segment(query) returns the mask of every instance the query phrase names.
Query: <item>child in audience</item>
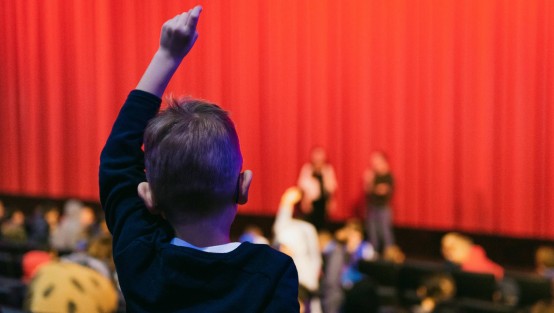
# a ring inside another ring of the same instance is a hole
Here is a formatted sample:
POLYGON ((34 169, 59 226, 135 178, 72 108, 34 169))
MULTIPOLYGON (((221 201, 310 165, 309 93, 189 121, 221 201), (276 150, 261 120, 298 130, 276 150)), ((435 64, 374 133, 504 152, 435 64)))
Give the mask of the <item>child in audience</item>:
POLYGON ((67 262, 52 261, 41 265, 31 281, 28 287, 26 300, 24 305, 26 310, 32 312, 115 312, 117 305, 117 292, 111 281, 93 270, 78 264, 67 262))
POLYGON ((554 248, 549 246, 540 246, 536 251, 535 256, 536 272, 540 275, 550 280, 552 285, 551 290, 554 299, 554 248))
POLYGON ((288 188, 281 198, 278 212, 275 220, 274 227, 275 239, 281 251, 286 253, 291 256, 298 270, 299 284, 307 290, 312 296, 310 300, 306 303, 306 307, 309 312, 321 312, 321 307, 320 301, 315 295, 319 290, 319 279, 322 263, 322 258, 320 252, 317 232, 315 227, 311 224, 305 221, 293 218, 296 204, 301 200, 302 196, 300 189, 295 187, 288 188))
POLYGON ((421 286, 417 290, 417 296, 421 299, 421 303, 412 310, 416 313, 443 312, 448 312, 454 308, 448 305, 454 296, 456 291, 455 283, 452 277, 447 274, 436 274, 424 279, 421 286))
POLYGON ((162 96, 172 76, 197 39, 196 25, 202 8, 198 6, 167 21, 162 28, 159 48, 135 90, 130 93, 115 123, 101 156, 100 167, 100 196, 107 224, 113 236, 114 259, 128 310, 132 312, 298 312, 298 279, 295 266, 291 258, 265 245, 230 242, 229 232, 237 210, 237 205, 246 203, 252 175, 250 171, 241 172, 242 158, 237 134, 233 123, 226 112, 216 105, 198 100, 173 101, 168 109, 158 114, 162 96))
POLYGON ((1 225, 1 229, 2 237, 4 240, 16 243, 22 243, 26 242, 27 238, 27 234, 25 228, 25 218, 24 213, 20 210, 14 210, 11 214, 7 220, 1 225))
POLYGON ((23 274, 22 279, 25 283, 29 283, 41 266, 48 263, 53 260, 54 254, 44 251, 36 250, 32 250, 27 252, 22 256, 21 265, 23 274))
POLYGON ((364 240, 363 228, 361 222, 355 219, 350 219, 343 228, 337 230, 336 235, 337 240, 343 243, 346 255, 345 262, 343 266, 342 280, 342 284, 345 289, 349 289, 356 283, 362 280, 363 276, 361 272, 358 269, 358 263, 362 260, 368 261, 378 257, 373 247, 369 242, 364 240))
POLYGON ((49 232, 48 225, 45 219, 44 214, 43 206, 40 205, 35 207, 31 215, 27 217, 26 223, 26 227, 28 235, 28 240, 32 243, 36 244, 43 247, 47 246, 49 241, 49 232))
POLYGON ((344 301, 344 292, 342 284, 342 275, 347 258, 346 251, 344 245, 338 242, 334 236, 329 231, 323 230, 318 233, 320 250, 323 258, 322 275, 320 284, 321 300, 321 304, 323 313, 339 313, 344 301))
POLYGON ((48 225, 49 240, 51 238, 53 233, 57 230, 59 224, 60 214, 58 207, 52 206, 46 212, 44 216, 45 220, 48 225))
POLYGON ((99 237, 92 238, 86 250, 74 252, 61 258, 61 261, 64 261, 76 263, 92 269, 96 271, 100 274, 109 279, 113 279, 112 267, 109 266, 112 261, 111 251, 112 241, 110 236, 99 237))
POLYGON ((69 199, 64 205, 63 215, 59 224, 52 232, 51 230, 50 243, 52 248, 62 253, 70 253, 76 250, 85 233, 85 227, 80 220, 84 205, 80 201, 73 199, 69 199))
POLYGON ((536 271, 540 275, 554 281, 554 248, 547 246, 542 246, 537 249, 535 256, 536 271))
POLYGON ((267 238, 265 238, 263 233, 261 229, 257 226, 253 225, 248 225, 245 229, 243 233, 240 237, 239 240, 241 242, 248 242, 256 244, 265 244, 269 245, 269 242, 267 238))
POLYGON ((400 264, 404 263, 406 256, 398 245, 391 245, 384 250, 383 255, 383 260, 395 263, 400 264))
POLYGON ((442 239, 442 253, 446 260, 460 267, 461 270, 470 272, 483 273, 489 273, 495 275, 498 281, 504 277, 504 269, 499 265, 488 258, 484 250, 481 246, 474 244, 470 238, 460 234, 452 232, 445 235, 442 239))

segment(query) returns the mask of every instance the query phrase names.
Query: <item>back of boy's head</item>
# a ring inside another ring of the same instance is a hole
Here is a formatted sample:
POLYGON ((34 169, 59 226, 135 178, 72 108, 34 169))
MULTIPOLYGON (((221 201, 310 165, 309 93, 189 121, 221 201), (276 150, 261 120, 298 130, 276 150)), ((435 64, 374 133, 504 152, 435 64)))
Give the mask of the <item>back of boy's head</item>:
POLYGON ((186 99, 184 100, 170 100, 169 107, 160 113, 150 121, 145 131, 144 140, 146 175, 151 188, 155 205, 171 219, 182 216, 195 217, 203 217, 218 213, 220 209, 236 201, 238 181, 242 164, 242 157, 237 134, 234 125, 227 112, 216 105, 199 100, 186 99))

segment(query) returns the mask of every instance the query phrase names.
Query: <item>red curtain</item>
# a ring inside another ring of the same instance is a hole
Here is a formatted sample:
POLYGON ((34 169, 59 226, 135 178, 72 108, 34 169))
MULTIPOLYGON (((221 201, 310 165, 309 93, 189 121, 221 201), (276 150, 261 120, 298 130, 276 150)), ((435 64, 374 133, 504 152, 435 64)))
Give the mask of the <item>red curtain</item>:
MULTIPOLYGON (((274 214, 282 190, 295 183, 300 168, 314 144, 326 147, 339 179, 338 210, 331 215, 339 220, 364 211, 356 209, 362 197, 361 176, 374 148, 388 152, 397 183, 394 205, 395 224, 438 229, 457 229, 520 236, 554 238, 554 101, 554 1, 544 0, 478 0, 456 1, 363 0, 355 1, 299 0, 266 1, 240 0, 236 1, 206 1, 199 29, 200 39, 171 84, 168 92, 210 99, 230 110, 239 130, 246 167, 255 171, 250 203, 240 209, 242 213, 274 214)), ((170 0, 120 1, 10 0, 0 2, 0 147, 0 192, 25 195, 72 196, 97 200, 97 170, 99 153, 122 102, 141 76, 157 46, 160 27, 164 21, 197 2, 170 0)))

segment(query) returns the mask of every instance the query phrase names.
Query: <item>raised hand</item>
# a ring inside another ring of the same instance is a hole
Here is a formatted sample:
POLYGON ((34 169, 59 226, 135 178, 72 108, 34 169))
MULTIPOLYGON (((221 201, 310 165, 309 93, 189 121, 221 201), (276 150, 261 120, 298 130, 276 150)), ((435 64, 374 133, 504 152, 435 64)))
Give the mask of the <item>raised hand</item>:
POLYGON ((281 206, 293 206, 298 202, 301 200, 302 195, 300 189, 296 187, 289 187, 284 193, 281 198, 281 206))
POLYGON ((160 46, 138 84, 136 89, 148 92, 159 97, 162 96, 170 80, 184 58, 192 48, 198 37, 196 28, 200 14, 202 10, 202 6, 197 6, 192 9, 176 16, 165 23, 162 28, 160 39, 160 46))
POLYGON ((193 46, 198 36, 196 28, 202 8, 201 6, 197 6, 188 11, 178 15, 164 23, 161 33, 160 40, 160 50, 167 52, 171 56, 177 59, 181 59, 184 58, 193 46))

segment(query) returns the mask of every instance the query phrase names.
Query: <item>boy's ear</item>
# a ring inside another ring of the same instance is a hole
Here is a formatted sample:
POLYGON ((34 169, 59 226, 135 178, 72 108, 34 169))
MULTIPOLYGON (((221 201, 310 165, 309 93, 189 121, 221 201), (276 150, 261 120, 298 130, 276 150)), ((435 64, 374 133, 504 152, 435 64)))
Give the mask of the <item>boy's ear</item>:
POLYGON ((140 197, 141 197, 150 213, 155 214, 160 214, 159 210, 156 208, 152 194, 151 188, 148 182, 143 182, 138 185, 138 193, 140 197))
POLYGON ((253 175, 252 171, 248 170, 242 172, 239 177, 238 188, 237 203, 242 205, 243 204, 247 203, 248 199, 248 192, 252 181, 253 175))

